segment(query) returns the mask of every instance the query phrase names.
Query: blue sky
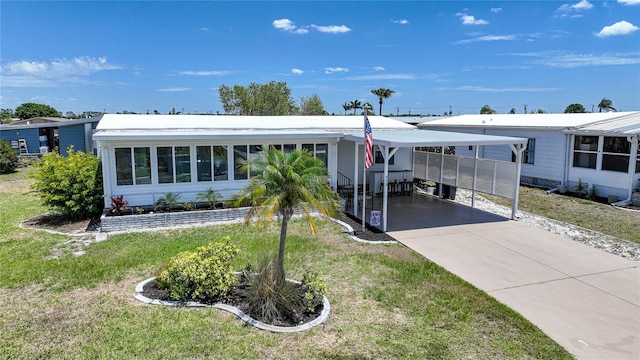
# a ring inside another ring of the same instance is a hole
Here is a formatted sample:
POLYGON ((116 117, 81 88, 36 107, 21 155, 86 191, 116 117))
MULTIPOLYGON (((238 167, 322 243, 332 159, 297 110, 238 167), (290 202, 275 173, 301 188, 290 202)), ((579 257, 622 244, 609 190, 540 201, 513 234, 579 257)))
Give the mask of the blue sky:
POLYGON ((451 108, 454 114, 477 113, 486 103, 499 113, 539 109, 560 113, 570 103, 581 103, 589 110, 605 96, 624 111, 640 110, 640 0, 597 1, 589 0, 557 1, 393 1, 207 2, 114 2, 6 1, 0 1, 0 108, 14 108, 24 102, 47 103, 62 112, 104 111, 169 112, 172 108, 189 113, 223 112, 217 93, 218 86, 283 81, 291 88, 294 99, 318 93, 329 113, 343 113, 342 104, 356 99, 373 103, 377 113, 377 98, 369 91, 386 87, 396 92, 383 104, 383 113, 442 114, 451 108))

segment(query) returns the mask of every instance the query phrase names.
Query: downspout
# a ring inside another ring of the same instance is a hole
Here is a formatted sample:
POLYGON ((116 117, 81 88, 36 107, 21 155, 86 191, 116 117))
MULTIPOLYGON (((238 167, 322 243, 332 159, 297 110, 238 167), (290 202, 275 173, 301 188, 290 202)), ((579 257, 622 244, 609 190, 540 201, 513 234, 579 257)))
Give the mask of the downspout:
POLYGON ((353 185, 354 189, 353 194, 353 213, 356 218, 358 215, 358 175, 359 177, 358 168, 358 162, 359 156, 358 152, 359 148, 359 143, 356 141, 354 141, 354 152, 355 150, 354 159, 354 174, 353 185))
POLYGON ((631 151, 629 164, 628 169, 628 173, 630 176, 630 181, 628 191, 628 196, 626 199, 610 204, 613 206, 619 206, 631 204, 632 200, 633 186, 635 170, 635 166, 637 158, 638 148, 639 144, 638 143, 638 136, 628 136, 627 139, 631 144, 631 151))
POLYGON ((563 175, 562 184, 567 186, 568 182, 568 175, 570 163, 571 153, 572 152, 570 146, 571 138, 572 134, 565 134, 566 139, 565 144, 565 162, 563 171, 563 175))

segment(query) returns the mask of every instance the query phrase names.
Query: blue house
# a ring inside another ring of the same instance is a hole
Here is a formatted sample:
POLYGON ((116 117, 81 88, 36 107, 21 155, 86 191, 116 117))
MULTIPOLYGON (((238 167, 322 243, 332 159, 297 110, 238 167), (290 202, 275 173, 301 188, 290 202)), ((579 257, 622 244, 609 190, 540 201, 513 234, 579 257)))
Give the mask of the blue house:
POLYGON ((12 147, 18 150, 20 155, 31 155, 47 153, 56 149, 61 150, 61 154, 66 154, 66 150, 69 146, 73 146, 76 151, 90 152, 94 152, 94 148, 92 139, 92 135, 100 119, 100 117, 95 118, 70 120, 61 118, 39 118, 27 119, 15 121, 10 124, 0 125, 0 139, 3 139, 11 143, 12 147))

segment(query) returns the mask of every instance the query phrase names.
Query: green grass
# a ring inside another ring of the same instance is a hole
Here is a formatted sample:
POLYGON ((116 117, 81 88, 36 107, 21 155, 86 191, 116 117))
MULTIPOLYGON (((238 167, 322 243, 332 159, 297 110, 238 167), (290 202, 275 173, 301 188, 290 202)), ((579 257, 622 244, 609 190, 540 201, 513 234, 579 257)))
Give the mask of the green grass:
POLYGON ((234 260, 234 267, 240 269, 251 263, 256 264, 266 251, 277 251, 278 228, 276 224, 262 228, 239 225, 117 235, 86 248, 86 254, 78 257, 67 255, 57 259, 44 259, 65 237, 16 227, 19 220, 44 212, 32 195, 0 187, 0 300, 0 355, 12 359, 53 358, 78 359, 94 358, 101 359, 124 358, 159 359, 175 358, 248 359, 276 358, 377 359, 415 358, 429 359, 492 358, 496 359, 531 358, 558 359, 572 356, 524 318, 452 274, 401 246, 357 244, 342 234, 342 230, 332 223, 321 222, 318 237, 311 238, 304 221, 291 222, 285 262, 289 277, 299 278, 306 267, 320 271, 327 282, 332 311, 327 323, 302 333, 273 334, 247 326, 234 316, 216 309, 171 308, 145 305, 132 299, 134 285, 153 274, 159 264, 181 251, 189 250, 228 235, 242 251, 234 260))
MULTIPOLYGON (((599 203, 584 199, 580 199, 556 194, 549 194, 543 189, 520 186, 519 210, 580 226, 625 240, 640 243, 640 211, 628 211, 615 208, 609 205, 599 203)), ((487 196, 490 200, 505 206, 511 206, 510 200, 498 197, 487 196)))

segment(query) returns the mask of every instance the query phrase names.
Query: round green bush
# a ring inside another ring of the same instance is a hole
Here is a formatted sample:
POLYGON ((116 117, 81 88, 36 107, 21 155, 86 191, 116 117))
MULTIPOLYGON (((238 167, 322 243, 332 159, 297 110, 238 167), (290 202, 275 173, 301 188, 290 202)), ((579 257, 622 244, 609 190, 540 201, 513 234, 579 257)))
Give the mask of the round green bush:
POLYGON ((17 151, 11 147, 10 143, 4 140, 0 140, 0 174, 6 174, 14 172, 18 166, 19 162, 17 151))
POLYGON ((215 242, 203 247, 198 247, 195 252, 185 251, 170 259, 166 266, 159 276, 158 283, 165 285, 170 289, 172 299, 180 301, 215 299, 226 294, 236 282, 237 278, 230 266, 230 262, 240 250, 230 242, 230 237, 225 237, 219 242, 215 242))

